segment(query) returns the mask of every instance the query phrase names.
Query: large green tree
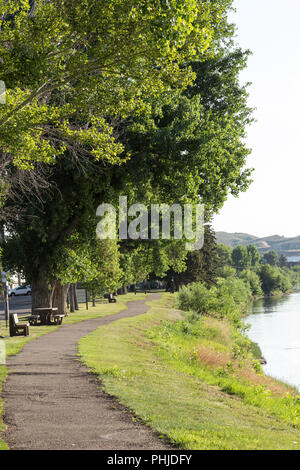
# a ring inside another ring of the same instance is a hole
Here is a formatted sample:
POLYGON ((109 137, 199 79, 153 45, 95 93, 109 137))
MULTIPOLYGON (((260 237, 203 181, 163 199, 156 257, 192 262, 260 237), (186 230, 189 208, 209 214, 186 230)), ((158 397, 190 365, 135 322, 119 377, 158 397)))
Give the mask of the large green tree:
POLYGON ((272 250, 264 254, 264 255, 262 258, 262 263, 271 265, 272 266, 278 266, 279 264, 279 256, 276 251, 272 250))
POLYGON ((246 269, 251 266, 251 260, 252 260, 251 256, 250 256, 246 246, 239 245, 235 247, 234 247, 232 251, 232 263, 234 267, 238 270, 246 269))
POLYGON ((196 282, 201 282, 210 286, 216 283, 217 273, 217 269, 219 265, 219 260, 217 250, 217 246, 214 232, 210 226, 206 224, 205 229, 205 241, 202 249, 188 252, 184 264, 184 268, 177 272, 173 269, 169 270, 165 279, 167 284, 167 288, 171 289, 174 288, 178 291, 181 286, 196 282))
MULTIPOLYGON (((54 183, 51 191, 42 190, 38 202, 31 194, 25 198, 19 197, 16 205, 13 199, 6 200, 6 210, 13 208, 24 216, 15 218, 7 224, 10 234, 6 249, 6 261, 25 272, 32 285, 33 302, 40 305, 49 304, 54 284, 60 282, 58 266, 62 249, 72 249, 71 235, 75 233, 89 245, 93 243, 96 223, 95 213, 97 205, 103 202, 117 203, 119 194, 127 194, 130 202, 198 203, 200 196, 207 206, 207 218, 221 207, 229 192, 236 194, 248 187, 250 171, 244 169, 248 151, 243 142, 246 124, 250 122, 250 111, 246 104, 246 90, 239 85, 238 75, 245 62, 247 54, 235 50, 231 44, 233 31, 227 21, 227 14, 231 1, 219 1, 210 2, 168 2, 170 9, 186 7, 193 18, 185 43, 175 25, 169 32, 178 46, 178 60, 173 52, 167 60, 165 49, 160 59, 160 47, 170 48, 167 29, 164 33, 164 20, 158 27, 163 38, 156 37, 155 41, 162 42, 161 47, 153 46, 146 61, 138 48, 139 40, 135 38, 138 74, 137 80, 132 67, 124 68, 126 47, 119 52, 118 31, 113 32, 116 46, 114 68, 92 70, 65 87, 59 85, 34 104, 30 101, 19 109, 11 108, 7 123, 32 110, 34 118, 51 118, 51 125, 42 136, 53 153, 52 167, 49 163, 49 153, 45 154, 46 163, 39 163, 45 180, 54 183), (187 82, 182 77, 191 77, 191 68, 197 78, 194 86, 181 93, 187 82), (67 114, 73 105, 76 109, 65 117, 56 114, 56 106, 60 114, 65 107, 67 114), (188 10, 191 3, 198 7, 197 14, 188 10), (219 77, 215 88, 210 88, 210 82, 219 77), (142 81, 150 79, 151 89, 142 81), (206 34, 202 44, 202 33, 205 28, 206 34), (83 89, 76 93, 78 83, 83 89), (165 56, 168 66, 161 63, 165 56), (96 128, 92 121, 102 124, 96 128), (45 102, 45 113, 40 105, 45 102), (50 110, 48 106, 54 106, 54 113, 50 110), (209 59, 215 53, 215 60, 209 59), (207 64, 202 70, 201 63, 207 64), (191 56, 193 46, 195 55, 191 56)), ((140 249, 141 241, 127 250, 125 243, 121 249, 124 264, 131 267, 121 282, 126 283, 132 274, 146 272, 156 263, 161 273, 177 261, 171 254, 173 243, 146 244, 140 249)), ((127 25, 128 9, 122 10, 123 2, 110 2, 116 9, 110 28, 127 25), (122 22, 117 15, 117 5, 123 13, 122 22)), ((165 2, 139 2, 137 15, 141 15, 145 6, 165 4, 165 2)), ((150 7, 145 19, 152 13, 152 20, 159 23, 160 8, 156 17, 150 7)), ((174 253, 181 253, 177 264, 181 263, 185 253, 175 245, 174 253)), ((33 152, 22 162, 33 161, 33 152)), ((31 118, 30 112, 25 121, 30 128, 31 118)), ((148 44, 146 19, 144 41, 148 44)), ((89 52, 86 56, 87 68, 90 63, 89 52)), ((162 13, 168 26, 170 18, 162 13)), ((76 64, 77 50, 75 46, 74 55, 76 64)), ((80 28, 80 23, 75 23, 74 28, 80 28)))
POLYGON ((92 155, 94 159, 117 163, 121 161, 119 156, 123 149, 113 132, 112 120, 134 114, 147 112, 147 105, 144 96, 157 96, 164 90, 173 87, 177 89, 183 88, 193 80, 193 70, 182 65, 195 56, 206 55, 213 39, 214 23, 220 22, 225 6, 218 2, 216 7, 210 2, 202 0, 140 0, 113 0, 109 2, 105 0, 1 0, 0 5, 0 79, 6 84, 6 106, 0 106, 0 192, 6 194, 14 180, 10 166, 15 165, 22 169, 32 169, 36 160, 55 164, 58 158, 68 150, 81 156, 92 155))

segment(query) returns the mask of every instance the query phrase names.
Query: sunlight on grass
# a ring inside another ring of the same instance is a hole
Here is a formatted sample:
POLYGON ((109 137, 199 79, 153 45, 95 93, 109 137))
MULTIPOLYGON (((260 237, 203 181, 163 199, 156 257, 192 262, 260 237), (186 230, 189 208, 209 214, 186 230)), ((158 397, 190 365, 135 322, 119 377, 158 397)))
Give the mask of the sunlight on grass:
MULTIPOLYGON (((222 375, 221 369, 202 364, 199 356, 193 357, 194 350, 202 345, 214 345, 216 351, 229 351, 233 343, 232 334, 228 325, 215 319, 206 318, 196 324, 176 320, 183 319, 182 313, 172 307, 172 295, 164 294, 162 301, 151 301, 151 309, 145 314, 134 318, 124 319, 100 328, 79 341, 79 354, 88 367, 100 377, 103 388, 110 394, 117 397, 121 403, 129 408, 155 431, 169 439, 179 447, 189 449, 300 449, 300 430, 293 427, 296 407, 292 397, 294 390, 281 383, 285 398, 270 396, 262 386, 253 385, 248 377, 239 377, 234 370, 222 375)), ((265 377, 268 382, 273 380, 265 377)))
MULTIPOLYGON (((90 302, 89 304, 89 308, 87 311, 84 303, 79 305, 80 310, 70 314, 63 320, 63 324, 60 326, 53 325, 39 326, 30 326, 30 336, 26 337, 22 336, 13 337, 9 337, 9 329, 6 328, 5 321, 0 321, 0 339, 5 341, 7 356, 14 355, 21 351, 25 344, 43 335, 48 334, 64 326, 74 324, 86 320, 116 314, 127 308, 126 304, 128 301, 145 300, 147 295, 140 293, 136 294, 130 293, 118 297, 117 303, 98 303, 94 308, 90 302)), ((2 389, 2 384, 7 375, 7 367, 3 365, 0 365, 0 394, 2 389)), ((0 450, 8 449, 6 443, 0 439, 0 450)), ((0 418, 3 414, 3 402, 0 397, 0 418)), ((2 420, 0 419, 0 434, 4 429, 4 425, 2 420)), ((22 322, 22 316, 20 321, 22 322)))

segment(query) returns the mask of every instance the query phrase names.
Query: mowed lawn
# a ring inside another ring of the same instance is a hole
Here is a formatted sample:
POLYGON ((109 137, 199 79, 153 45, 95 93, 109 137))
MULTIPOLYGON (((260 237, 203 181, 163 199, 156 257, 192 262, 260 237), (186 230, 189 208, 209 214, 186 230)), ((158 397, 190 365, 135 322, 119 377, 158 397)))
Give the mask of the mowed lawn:
MULTIPOLYGON (((291 388, 265 377, 257 376, 259 386, 253 385, 253 378, 249 371, 237 378, 235 372, 231 379, 231 388, 222 384, 223 377, 211 366, 212 354, 188 358, 188 351, 195 351, 194 347, 200 339, 176 339, 168 326, 183 318, 183 314, 173 307, 173 295, 164 293, 162 300, 149 302, 151 309, 145 314, 134 318, 124 319, 98 329, 79 341, 79 354, 83 362, 98 376, 105 391, 115 397, 154 430, 158 435, 167 439, 180 448, 189 449, 258 450, 300 449, 300 430, 288 421, 294 419, 294 415, 289 413, 289 395, 296 393, 291 388), (257 391, 259 405, 255 406, 246 402, 251 390, 257 391), (262 395, 263 382, 275 390, 275 395, 269 399, 268 393, 262 395), (245 395, 244 400, 232 391, 238 385, 245 395)), ((219 330, 214 341, 218 341, 218 351, 227 348, 226 344, 230 341, 226 325, 219 326, 209 319, 203 319, 203 330, 202 349, 213 342, 207 340, 207 332, 219 330)))
MULTIPOLYGON (((118 313, 127 308, 126 303, 129 301, 144 300, 148 294, 139 293, 137 294, 129 293, 129 294, 118 296, 117 303, 97 303, 96 307, 92 307, 92 303, 89 303, 89 308, 87 311, 84 303, 79 305, 80 310, 70 314, 63 320, 63 324, 60 326, 30 326, 30 336, 26 337, 22 336, 14 337, 10 338, 8 328, 6 328, 5 321, 0 321, 0 341, 5 341, 6 353, 7 356, 19 353, 25 344, 35 339, 40 336, 47 334, 61 327, 83 321, 88 319, 97 318, 118 313)), ((6 366, 0 364, 0 394, 1 392, 2 384, 7 375, 8 371, 6 366)), ((0 437, 2 432, 4 429, 4 425, 1 417, 3 414, 3 402, 0 397, 0 437)), ((7 447, 4 441, 0 439, 0 450, 7 449, 7 447)), ((23 321, 21 316, 20 318, 20 323, 23 321)))

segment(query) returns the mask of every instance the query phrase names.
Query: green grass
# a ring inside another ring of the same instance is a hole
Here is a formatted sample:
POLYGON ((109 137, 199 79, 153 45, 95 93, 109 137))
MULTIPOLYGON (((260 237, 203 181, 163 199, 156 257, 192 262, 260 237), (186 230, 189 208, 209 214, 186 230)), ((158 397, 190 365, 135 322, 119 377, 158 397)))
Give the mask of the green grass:
MULTIPOLYGON (((89 303, 89 310, 85 310, 85 304, 80 304, 80 310, 73 313, 70 313, 68 317, 64 318, 62 326, 30 326, 30 336, 27 337, 21 336, 9 338, 9 329, 5 327, 5 321, 0 321, 0 340, 5 340, 6 352, 7 356, 16 354, 20 352, 25 344, 41 336, 49 333, 63 326, 72 324, 86 320, 119 313, 121 311, 127 308, 126 303, 129 301, 140 300, 144 300, 146 296, 142 293, 134 294, 129 292, 129 294, 118 296, 118 302, 109 304, 108 303, 98 304, 93 308, 91 303, 89 303)), ((1 394, 2 384, 6 377, 8 372, 7 367, 0 364, 0 392, 1 394)), ((3 414, 3 402, 0 397, 0 435, 4 429, 4 425, 1 417, 3 414)), ((6 443, 0 439, 0 450, 8 449, 6 443)))
POLYGON ((172 295, 165 294, 162 300, 149 303, 151 309, 145 314, 135 318, 125 319, 102 327, 79 341, 79 353, 81 359, 101 380, 103 388, 130 409, 156 432, 182 449, 265 450, 300 449, 300 431, 298 427, 299 406, 295 390, 281 383, 250 371, 249 364, 229 367, 218 363, 221 357, 231 352, 237 341, 229 324, 224 320, 205 318, 196 323, 185 322, 182 313, 172 307, 172 295))

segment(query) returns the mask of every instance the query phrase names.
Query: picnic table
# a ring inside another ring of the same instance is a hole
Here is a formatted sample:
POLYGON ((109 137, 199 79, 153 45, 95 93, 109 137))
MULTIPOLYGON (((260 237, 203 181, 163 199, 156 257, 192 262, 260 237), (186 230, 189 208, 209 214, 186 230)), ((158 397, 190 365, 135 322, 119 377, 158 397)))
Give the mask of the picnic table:
POLYGON ((59 315, 57 314, 58 308, 55 308, 52 307, 48 308, 35 308, 34 311, 36 316, 39 316, 40 322, 41 324, 45 325, 49 325, 51 324, 51 320, 53 319, 55 324, 60 324, 62 323, 63 315, 59 315))

